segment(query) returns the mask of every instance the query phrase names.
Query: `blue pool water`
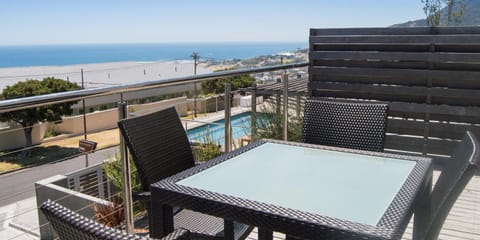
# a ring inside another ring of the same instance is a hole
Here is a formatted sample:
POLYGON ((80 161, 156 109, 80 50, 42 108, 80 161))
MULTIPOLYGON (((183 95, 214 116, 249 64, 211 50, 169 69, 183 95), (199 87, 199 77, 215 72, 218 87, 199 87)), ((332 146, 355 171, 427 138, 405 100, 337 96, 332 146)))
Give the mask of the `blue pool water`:
MULTIPOLYGON (((194 128, 187 130, 188 139, 192 142, 206 142, 209 140, 217 144, 223 145, 225 141, 225 124, 224 119, 208 124, 204 125, 194 128)), ((249 135, 251 132, 251 112, 245 112, 240 114, 232 116, 231 120, 232 128, 232 135, 233 139, 237 139, 249 135)))

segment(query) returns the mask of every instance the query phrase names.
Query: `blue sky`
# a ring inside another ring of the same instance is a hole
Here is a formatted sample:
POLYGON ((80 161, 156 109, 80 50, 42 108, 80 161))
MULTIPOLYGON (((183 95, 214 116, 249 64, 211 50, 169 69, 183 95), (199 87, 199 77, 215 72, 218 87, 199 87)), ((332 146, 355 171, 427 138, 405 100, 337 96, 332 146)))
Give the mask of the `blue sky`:
POLYGON ((74 44, 91 43, 127 43, 190 42, 307 42, 308 28, 359 27, 381 27, 424 17, 422 10, 421 0, 364 0, 360 1, 336 0, 291 0, 287 1, 273 0, 239 0, 235 1, 205 0, 81 0, 13 0, 0 2, 0 45, 74 44))

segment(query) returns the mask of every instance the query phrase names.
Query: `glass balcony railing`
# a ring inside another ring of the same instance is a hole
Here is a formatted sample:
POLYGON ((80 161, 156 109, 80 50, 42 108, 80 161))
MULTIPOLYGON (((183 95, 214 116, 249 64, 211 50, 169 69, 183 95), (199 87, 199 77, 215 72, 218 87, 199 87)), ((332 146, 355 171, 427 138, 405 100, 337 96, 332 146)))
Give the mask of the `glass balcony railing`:
MULTIPOLYGON (((33 143, 29 149, 23 148, 24 142, 16 143, 14 139, 24 139, 24 128, 12 123, 1 123, 0 138, 5 143, 0 143, 0 160, 2 172, 18 171, 20 169, 49 169, 40 172, 27 170, 24 177, 28 182, 15 184, 13 179, 3 181, 0 205, 18 208, 15 204, 19 202, 20 210, 13 215, 1 218, 0 223, 18 223, 19 228, 23 229, 7 239, 21 239, 27 236, 39 237, 47 234, 48 224, 41 217, 38 223, 37 203, 47 196, 53 200, 73 202, 79 211, 92 217, 95 215, 94 207, 106 200, 112 201, 122 194, 122 190, 116 185, 114 180, 107 178, 103 165, 105 161, 118 159, 119 134, 116 123, 119 119, 118 102, 127 102, 127 117, 145 114, 170 106, 176 107, 194 150, 195 157, 205 160, 213 156, 210 150, 204 150, 203 144, 214 144, 218 153, 244 145, 272 130, 264 128, 262 132, 262 124, 268 122, 267 112, 273 112, 280 122, 279 127, 283 127, 283 114, 276 114, 276 98, 258 94, 254 105, 256 127, 254 131, 262 133, 256 136, 252 136, 252 108, 251 91, 248 87, 234 91, 228 97, 223 93, 196 97, 192 85, 207 81, 215 81, 222 78, 248 74, 290 75, 293 84, 299 71, 304 72, 308 62, 289 64, 249 69, 242 69, 131 84, 110 86, 17 99, 0 101, 0 113, 4 113, 70 101, 79 101, 73 106, 74 114, 70 116, 65 116, 59 121, 35 124, 32 129, 33 143), (79 151, 79 140, 86 138, 97 143, 97 150, 93 153, 83 153, 79 151), (230 122, 226 123, 225 119, 226 106, 231 114, 230 122), (226 124, 232 125, 230 135, 226 135, 226 124), (229 148, 225 147, 227 137, 231 139, 229 148), (21 156, 26 150, 30 150, 27 157, 21 156), (227 100, 232 102, 231 106, 224 105, 227 100), (86 107, 81 106, 84 100, 86 107), (15 188, 7 187, 16 184, 15 188)), ((138 203, 133 203, 134 212, 142 208, 138 203)), ((292 97, 288 105, 294 105, 296 98, 292 97)), ((280 139, 283 130, 279 129, 280 139)))

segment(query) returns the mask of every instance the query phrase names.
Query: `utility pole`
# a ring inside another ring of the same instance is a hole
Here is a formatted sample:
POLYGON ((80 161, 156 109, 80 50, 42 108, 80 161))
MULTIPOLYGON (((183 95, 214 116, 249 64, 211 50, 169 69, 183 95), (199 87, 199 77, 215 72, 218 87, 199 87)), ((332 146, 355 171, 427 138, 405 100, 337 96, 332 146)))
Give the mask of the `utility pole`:
MULTIPOLYGON (((197 103, 198 93, 197 86, 197 82, 195 82, 194 85, 194 110, 193 108, 194 114, 195 119, 197 116, 197 103)), ((194 62, 194 75, 198 74, 197 73, 197 65, 199 60, 199 56, 197 52, 193 52, 191 56, 193 58, 194 62)))

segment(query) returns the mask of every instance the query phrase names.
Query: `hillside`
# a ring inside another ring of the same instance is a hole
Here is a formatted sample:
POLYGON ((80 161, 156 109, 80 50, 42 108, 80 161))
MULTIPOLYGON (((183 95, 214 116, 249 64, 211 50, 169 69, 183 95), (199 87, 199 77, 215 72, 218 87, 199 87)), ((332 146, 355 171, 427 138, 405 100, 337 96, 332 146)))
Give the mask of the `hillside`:
MULTIPOLYGON (((480 26, 480 0, 464 0, 465 4, 465 12, 459 22, 454 22, 449 24, 448 26, 480 26)), ((403 23, 392 25, 392 27, 417 27, 426 26, 426 22, 425 19, 417 19, 419 20, 414 20, 403 23)), ((442 15, 441 25, 446 26, 444 19, 446 19, 446 9, 442 15)))

